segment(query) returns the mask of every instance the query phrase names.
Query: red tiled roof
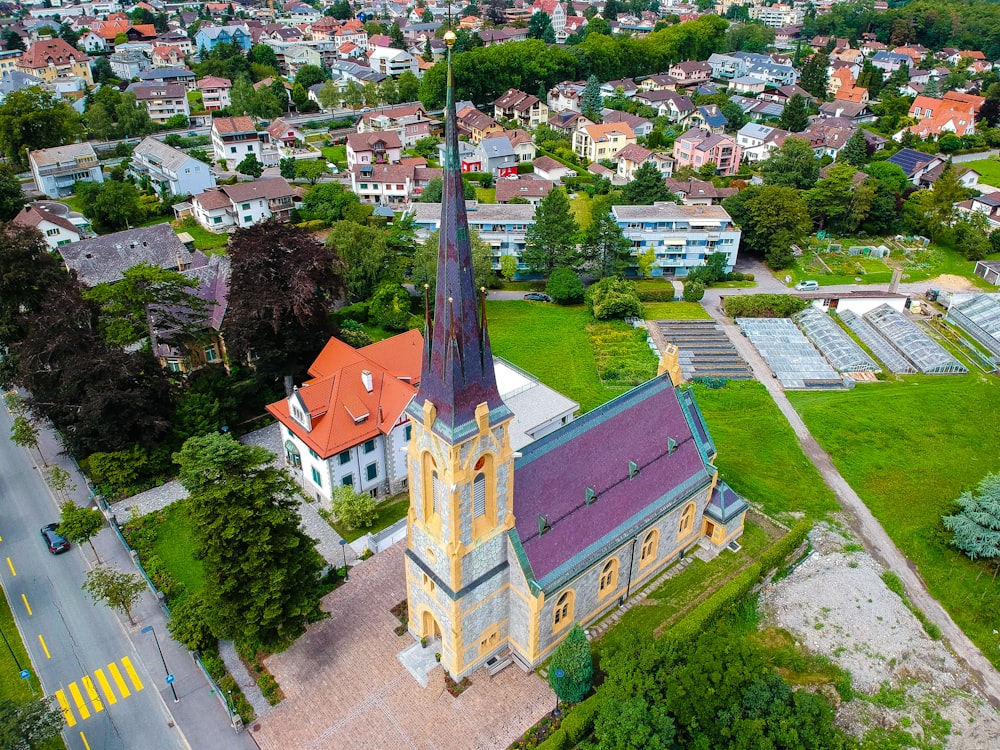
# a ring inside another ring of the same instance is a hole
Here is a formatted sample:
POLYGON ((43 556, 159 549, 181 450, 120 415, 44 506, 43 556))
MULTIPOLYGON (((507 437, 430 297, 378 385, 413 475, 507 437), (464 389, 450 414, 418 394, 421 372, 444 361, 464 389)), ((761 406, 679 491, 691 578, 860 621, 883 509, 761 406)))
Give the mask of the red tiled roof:
POLYGON ((248 116, 233 117, 217 118, 213 120, 213 129, 220 134, 227 134, 245 132, 256 132, 256 127, 252 119, 248 116))
POLYGON ((69 65, 75 62, 85 62, 90 60, 89 56, 71 46, 61 38, 56 38, 34 42, 23 54, 20 61, 22 67, 33 69, 47 68, 52 63, 59 65, 69 65))

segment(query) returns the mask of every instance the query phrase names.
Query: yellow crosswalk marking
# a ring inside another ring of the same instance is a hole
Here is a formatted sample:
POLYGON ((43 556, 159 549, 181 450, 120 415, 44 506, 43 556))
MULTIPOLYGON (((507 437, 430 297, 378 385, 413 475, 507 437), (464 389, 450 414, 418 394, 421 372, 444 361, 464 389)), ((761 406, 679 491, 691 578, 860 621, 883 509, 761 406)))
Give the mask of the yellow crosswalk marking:
POLYGON ((62 710, 68 727, 73 727, 77 722, 71 710, 64 692, 62 689, 55 691, 55 696, 62 710))
POLYGON ((78 712, 82 720, 87 720, 90 716, 90 712, 86 704, 79 688, 75 681, 68 684, 68 688, 76 706, 78 712))
POLYGON ((137 692, 143 690, 143 685, 133 667, 129 657, 125 656, 120 660, 126 671, 134 687, 137 692))
POLYGON ((108 665, 109 671, 123 698, 130 697, 131 693, 124 680, 115 662, 108 665))
POLYGON ((81 681, 86 692, 96 713, 99 713, 105 709, 94 686, 93 682, 89 676, 84 676, 81 681))
POLYGON ((117 699, 109 683, 107 678, 102 669, 96 669, 94 674, 101 688, 106 700, 109 705, 113 705, 117 703, 117 699))

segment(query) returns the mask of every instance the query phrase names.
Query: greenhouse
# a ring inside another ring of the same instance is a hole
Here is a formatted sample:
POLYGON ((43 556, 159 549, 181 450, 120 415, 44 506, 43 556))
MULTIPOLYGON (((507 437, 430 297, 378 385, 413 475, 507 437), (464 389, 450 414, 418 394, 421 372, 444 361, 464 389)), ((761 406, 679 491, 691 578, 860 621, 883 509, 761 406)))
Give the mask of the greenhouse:
POLYGON ((882 368, 827 314, 811 305, 804 310, 791 318, 838 372, 876 372, 882 368))
POLYGON ((845 310, 840 313, 840 318, 848 327, 877 358, 889 371, 895 374, 912 374, 917 372, 916 368, 887 341, 882 338, 878 333, 864 318, 849 310, 845 310))
POLYGON ((926 374, 964 374, 968 372, 967 368, 915 324, 890 306, 884 304, 865 314, 864 318, 872 325, 879 334, 916 367, 919 372, 926 374))
POLYGON ((828 388, 844 387, 843 379, 830 365, 789 318, 737 318, 736 322, 767 363, 785 389, 828 388))
POLYGON ((1000 304, 994 296, 981 294, 951 305, 947 316, 948 320, 956 325, 972 338, 987 349, 995 357, 1000 358, 1000 304))

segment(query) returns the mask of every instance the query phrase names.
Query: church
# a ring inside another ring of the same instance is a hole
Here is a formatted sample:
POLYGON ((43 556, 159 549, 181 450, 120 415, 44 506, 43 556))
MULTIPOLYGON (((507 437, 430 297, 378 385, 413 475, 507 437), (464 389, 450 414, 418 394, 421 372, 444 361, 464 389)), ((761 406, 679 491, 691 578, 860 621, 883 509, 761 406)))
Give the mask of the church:
MULTIPOLYGON (((419 387, 404 411, 412 427, 406 449, 406 472, 411 496, 405 563, 410 634, 433 642, 447 671, 457 680, 488 664, 511 659, 528 669, 544 661, 576 621, 586 626, 623 603, 645 583, 696 546, 721 551, 742 533, 747 503, 718 477, 713 442, 691 391, 681 388, 675 349, 664 357, 657 377, 516 450, 511 441, 513 412, 500 396, 482 295, 474 286, 470 240, 459 157, 451 63, 449 52, 441 229, 433 321, 426 321, 419 387)), ((455 35, 445 35, 450 50, 455 35)))

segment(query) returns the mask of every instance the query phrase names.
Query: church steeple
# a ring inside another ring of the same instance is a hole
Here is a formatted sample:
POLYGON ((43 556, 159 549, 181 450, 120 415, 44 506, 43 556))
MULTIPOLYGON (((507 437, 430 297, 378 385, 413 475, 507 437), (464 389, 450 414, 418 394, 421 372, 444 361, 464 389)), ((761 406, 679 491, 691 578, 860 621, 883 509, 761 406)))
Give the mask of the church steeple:
POLYGON ((511 415, 501 400, 497 386, 488 332, 479 317, 479 302, 474 280, 470 236, 464 198, 464 187, 460 168, 451 51, 456 36, 450 31, 444 36, 448 47, 447 89, 441 218, 433 327, 425 333, 425 345, 420 388, 411 408, 419 412, 428 400, 437 410, 433 430, 451 440, 474 428, 477 405, 486 402, 493 422, 511 415))

